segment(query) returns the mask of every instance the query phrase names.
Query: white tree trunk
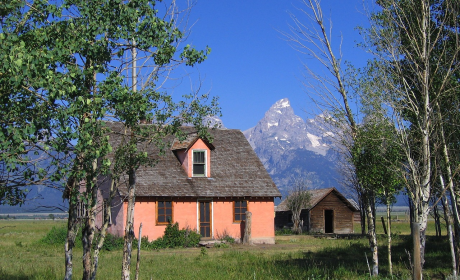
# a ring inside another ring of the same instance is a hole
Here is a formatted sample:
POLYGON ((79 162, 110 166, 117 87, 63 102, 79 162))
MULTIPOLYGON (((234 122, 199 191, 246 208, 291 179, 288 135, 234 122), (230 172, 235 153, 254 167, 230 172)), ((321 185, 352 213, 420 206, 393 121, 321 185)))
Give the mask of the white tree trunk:
POLYGON ((126 280, 130 280, 130 269, 132 249, 132 244, 134 237, 134 217, 135 195, 135 187, 136 185, 135 170, 131 169, 129 172, 129 188, 128 197, 127 216, 125 228, 124 245, 123 249, 122 272, 121 279, 126 280))
MULTIPOLYGON (((72 193, 71 195, 72 190, 69 190, 69 211, 67 229, 67 235, 65 245, 65 275, 64 280, 71 280, 73 275, 73 250, 78 229, 77 212, 77 203, 76 198, 72 198, 72 193)), ((76 184, 73 184, 72 188, 76 188, 76 184)))
POLYGON ((387 201, 387 231, 388 249, 388 258, 389 274, 392 275, 392 257, 391 259, 392 254, 391 249, 392 244, 391 231, 391 220, 390 203, 388 198, 387 201))
POLYGON ((370 198, 368 193, 368 202, 366 206, 367 208, 368 232, 369 244, 372 254, 372 276, 378 276, 379 271, 378 262, 378 247, 375 228, 375 223, 373 207, 373 196, 371 197, 370 198))
POLYGON ((115 193, 115 189, 116 189, 118 185, 118 181, 114 179, 112 179, 109 196, 106 205, 106 211, 103 211, 102 216, 103 214, 103 223, 102 227, 100 231, 100 234, 97 246, 94 250, 93 256, 92 269, 91 280, 95 280, 96 278, 97 271, 100 251, 101 250, 104 243, 108 228, 111 215, 111 211, 112 199, 115 193))
MULTIPOLYGON (((132 244, 134 237, 134 215, 135 199, 136 177, 136 171, 134 168, 130 168, 129 173, 129 183, 128 198, 127 215, 125 228, 124 245, 123 251, 122 270, 122 274, 121 279, 128 280, 130 279, 130 269, 132 249, 132 244)), ((137 92, 137 68, 136 70, 137 54, 136 43, 133 38, 132 59, 132 90, 137 92)))

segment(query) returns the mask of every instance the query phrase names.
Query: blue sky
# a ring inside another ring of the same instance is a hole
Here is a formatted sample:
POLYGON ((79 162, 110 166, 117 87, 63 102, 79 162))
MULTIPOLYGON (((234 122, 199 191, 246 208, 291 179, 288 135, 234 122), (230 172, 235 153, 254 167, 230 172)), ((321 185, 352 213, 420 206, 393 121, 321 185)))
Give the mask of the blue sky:
MULTIPOLYGON (((292 49, 277 30, 288 31, 288 24, 292 22, 287 11, 294 12, 301 4, 298 0, 286 1, 263 0, 229 1, 217 0, 209 1, 199 0, 192 11, 191 20, 194 24, 188 42, 198 48, 211 47, 212 51, 207 60, 192 71, 198 71, 202 81, 202 91, 210 91, 213 96, 219 96, 223 115, 222 119, 226 127, 245 130, 256 125, 273 103, 282 98, 289 98, 297 115, 306 118, 315 113, 315 108, 307 96, 306 90, 302 85, 303 74, 302 61, 318 72, 324 72, 324 68, 318 66, 316 61, 308 58, 292 49)), ((369 56, 364 51, 355 45, 362 40, 355 27, 359 25, 366 26, 368 21, 363 12, 362 0, 330 1, 322 0, 324 18, 331 18, 333 22, 332 45, 337 48, 340 43, 340 36, 343 36, 342 52, 344 61, 349 61, 360 68, 369 56)))

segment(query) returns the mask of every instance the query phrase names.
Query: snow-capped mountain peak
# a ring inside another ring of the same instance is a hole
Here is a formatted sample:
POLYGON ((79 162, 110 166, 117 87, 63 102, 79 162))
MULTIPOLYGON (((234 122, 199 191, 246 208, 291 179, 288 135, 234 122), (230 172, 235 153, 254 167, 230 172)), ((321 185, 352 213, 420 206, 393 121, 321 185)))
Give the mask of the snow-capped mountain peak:
POLYGON ((249 129, 243 132, 249 142, 280 189, 287 187, 295 177, 312 178, 312 185, 319 188, 323 183, 329 186, 334 186, 334 171, 333 164, 330 160, 331 156, 328 152, 332 142, 330 138, 335 134, 328 131, 327 126, 324 121, 325 115, 305 120, 295 114, 293 109, 290 104, 289 99, 283 98, 272 105, 255 127, 249 129))
POLYGON ((290 107, 290 102, 289 102, 288 98, 284 98, 278 101, 273 105, 272 106, 271 108, 283 108, 290 107))
POLYGON ((222 129, 223 129, 227 128, 225 127, 222 120, 217 116, 207 116, 203 118, 203 124, 208 126, 209 127, 214 127, 222 129))
POLYGON ((329 148, 322 140, 324 133, 319 131, 315 126, 318 122, 310 119, 305 121, 300 117, 295 114, 293 109, 290 105, 289 99, 283 98, 272 105, 265 114, 264 118, 260 120, 256 126, 244 132, 248 140, 254 148, 274 145, 273 148, 277 149, 280 151, 290 150, 300 148, 308 150, 324 156, 329 148), (283 139, 282 143, 277 139, 283 139))

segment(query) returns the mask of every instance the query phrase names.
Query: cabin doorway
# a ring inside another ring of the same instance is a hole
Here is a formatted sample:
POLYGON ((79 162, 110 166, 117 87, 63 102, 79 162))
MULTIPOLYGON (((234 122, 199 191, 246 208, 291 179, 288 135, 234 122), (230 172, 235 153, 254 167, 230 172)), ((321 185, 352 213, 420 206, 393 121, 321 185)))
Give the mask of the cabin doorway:
POLYGON ((325 220, 325 233, 333 233, 334 231, 333 225, 334 215, 334 211, 332 210, 325 210, 325 216, 324 214, 325 220))
POLYGON ((199 204, 199 223, 200 233, 202 238, 211 238, 212 229, 211 214, 211 201, 200 201, 199 204))

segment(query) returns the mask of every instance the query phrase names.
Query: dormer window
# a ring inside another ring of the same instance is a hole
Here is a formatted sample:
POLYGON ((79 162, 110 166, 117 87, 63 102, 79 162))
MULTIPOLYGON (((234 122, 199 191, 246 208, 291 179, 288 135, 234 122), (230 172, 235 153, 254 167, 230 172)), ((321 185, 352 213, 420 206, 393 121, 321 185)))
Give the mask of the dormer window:
POLYGON ((211 152, 216 148, 206 140, 202 139, 195 134, 189 134, 185 140, 181 141, 175 139, 172 145, 171 149, 180 163, 185 172, 186 176, 190 178, 195 177, 211 177, 211 152))
POLYGON ((206 151, 204 150, 193 150, 193 176, 195 176, 200 177, 198 176, 205 177, 206 175, 206 151))

